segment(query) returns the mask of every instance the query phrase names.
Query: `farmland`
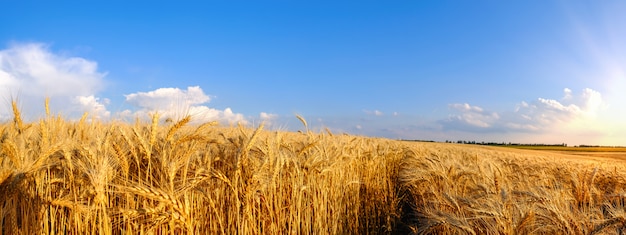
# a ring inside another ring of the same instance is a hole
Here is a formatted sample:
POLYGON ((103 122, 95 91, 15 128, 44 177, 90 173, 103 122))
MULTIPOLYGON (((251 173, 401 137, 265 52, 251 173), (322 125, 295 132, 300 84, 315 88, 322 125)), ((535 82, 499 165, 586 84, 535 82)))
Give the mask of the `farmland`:
POLYGON ((626 160, 626 147, 616 146, 618 147, 606 146, 570 147, 562 146, 538 146, 524 145, 512 146, 505 146, 511 148, 534 150, 549 152, 567 154, 571 155, 591 157, 610 158, 626 160))
POLYGON ((578 156, 553 150, 547 151, 504 148, 500 147, 402 141, 309 131, 305 120, 301 118, 303 132, 268 131, 261 125, 253 128, 241 126, 227 127, 211 122, 192 126, 190 117, 164 124, 157 114, 150 121, 130 123, 90 121, 85 115, 81 120, 71 121, 50 114, 36 122, 24 122, 14 104, 14 119, 0 125, 0 229, 3 234, 353 234, 435 233, 442 234, 620 234, 625 230, 626 162, 616 158, 578 156))

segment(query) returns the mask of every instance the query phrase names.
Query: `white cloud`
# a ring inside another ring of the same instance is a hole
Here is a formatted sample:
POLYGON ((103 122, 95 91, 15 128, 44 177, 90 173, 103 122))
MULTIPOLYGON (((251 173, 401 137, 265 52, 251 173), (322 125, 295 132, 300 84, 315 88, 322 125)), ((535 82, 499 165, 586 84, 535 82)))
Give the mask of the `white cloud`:
POLYGON ((585 113, 585 114, 590 116, 595 117, 599 111, 606 108, 607 106, 604 101, 600 92, 587 88, 583 90, 582 97, 582 101, 583 103, 582 108, 585 113))
POLYGON ((530 104, 524 102, 516 109, 515 114, 519 115, 528 121, 525 124, 539 125, 539 129, 549 127, 553 125, 568 123, 575 120, 591 118, 595 117, 605 106, 604 102, 600 93, 594 90, 587 88, 582 91, 580 95, 576 96, 573 95, 571 90, 567 89, 563 90, 565 94, 562 100, 559 101, 551 99, 539 98, 530 104))
POLYGON ((479 113, 483 112, 483 109, 480 107, 476 106, 472 106, 467 103, 463 103, 465 104, 454 104, 450 105, 450 107, 461 111, 468 112, 475 112, 479 113))
POLYGON ((379 116, 383 116, 385 114, 381 111, 377 110, 372 111, 368 110, 363 110, 363 112, 369 115, 379 116))
POLYGON ((563 100, 570 100, 572 97, 572 93, 571 89, 567 88, 564 88, 564 95, 563 100))
POLYGON ((199 86, 192 86, 187 88, 187 90, 182 90, 178 88, 161 88, 148 92, 139 92, 125 95, 127 102, 135 106, 147 109, 159 110, 168 109, 174 109, 181 105, 186 106, 196 105, 206 103, 210 101, 210 97, 205 94, 199 86))
POLYGON ((606 106, 601 94, 597 91, 587 88, 577 95, 573 93, 570 89, 565 88, 563 98, 559 100, 552 99, 540 98, 532 102, 527 102, 523 101, 516 106, 513 112, 488 112, 478 106, 473 106, 467 103, 461 104, 452 104, 448 106, 459 114, 452 115, 447 119, 440 122, 444 129, 477 132, 529 132, 542 133, 558 131, 566 132, 579 131, 582 129, 593 129, 594 125, 579 125, 584 122, 590 123, 606 106))
POLYGON ((261 112, 259 116, 261 120, 269 120, 267 121, 275 119, 279 116, 277 114, 273 114, 264 112, 261 112))
POLYGON ((31 43, 27 44, 13 44, 8 49, 0 51, 0 79, 0 85, 11 90, 20 90, 21 94, 39 96, 66 96, 70 94, 75 96, 82 95, 90 95, 102 89, 103 77, 106 75, 97 71, 97 63, 78 57, 68 57, 59 55, 52 53, 46 45, 38 43, 31 43))
POLYGON ((247 121, 242 113, 234 113, 231 108, 227 108, 223 110, 213 109, 215 108, 210 108, 206 106, 191 106, 189 110, 189 114, 192 115, 193 119, 203 122, 210 121, 219 121, 223 123, 236 124, 234 123, 247 124, 247 121))
POLYGON ((138 108, 134 113, 129 111, 124 112, 122 116, 129 116, 129 114, 133 116, 145 117, 152 113, 157 112, 163 118, 171 118, 178 119, 190 114, 193 120, 198 122, 217 121, 224 123, 236 124, 234 123, 248 124, 243 114, 233 112, 231 108, 227 108, 223 110, 214 109, 201 105, 210 102, 210 97, 204 93, 202 89, 198 86, 189 86, 185 91, 178 88, 160 88, 153 91, 132 93, 125 96, 128 103, 138 108))
MULTIPOLYGON (((35 118, 43 113, 45 97, 50 97, 50 107, 53 112, 58 112, 73 118, 79 117, 85 111, 89 113, 92 118, 107 119, 112 116, 124 118, 135 117, 148 118, 150 113, 158 112, 163 119, 168 118, 178 119, 190 114, 195 122, 216 121, 232 124, 236 123, 247 124, 248 122, 242 113, 234 113, 231 107, 221 110, 208 107, 205 104, 211 101, 211 97, 205 94, 199 86, 191 86, 186 89, 174 88, 160 88, 152 91, 131 93, 125 96, 126 100, 133 108, 112 114, 107 108, 110 99, 97 97, 96 94, 104 90, 106 73, 98 72, 98 63, 83 58, 68 56, 51 51, 48 45, 40 43, 14 43, 4 50, 0 50, 0 95, 0 99, 10 100, 17 97, 23 115, 35 118)), ((0 105, 0 120, 6 120, 13 116, 10 105, 0 105)), ((278 115, 262 112, 260 118, 268 122, 276 119, 278 115)))
POLYGON ((83 110, 89 113, 93 117, 97 119, 108 119, 110 116, 110 111, 107 110, 105 105, 109 104, 110 101, 107 99, 100 101, 100 99, 95 97, 92 95, 90 96, 80 96, 76 97, 75 102, 76 103, 81 106, 83 110))
POLYGON ((251 117, 251 119, 256 120, 260 120, 267 128, 274 127, 279 122, 279 118, 280 118, 278 114, 274 114, 265 112, 261 112, 258 117, 251 117))
POLYGON ((467 103, 463 104, 453 104, 449 105, 449 107, 458 111, 461 115, 452 115, 446 120, 441 122, 448 126, 446 127, 457 128, 467 127, 472 128, 490 128, 500 119, 500 115, 497 113, 484 111, 484 109, 478 106, 473 106, 467 103))
MULTIPOLYGON (((79 111, 65 105, 85 96, 91 96, 104 89, 104 78, 106 74, 98 71, 97 63, 83 58, 60 55, 52 52, 47 45, 39 43, 13 43, 6 49, 0 51, 0 93, 4 95, 3 99, 17 98, 25 109, 33 107, 43 107, 45 97, 50 97, 52 109, 58 112, 69 113, 79 111)), ((10 116, 10 108, 6 106, 0 106, 0 116, 10 116)), ((27 115, 30 110, 26 110, 27 115)))

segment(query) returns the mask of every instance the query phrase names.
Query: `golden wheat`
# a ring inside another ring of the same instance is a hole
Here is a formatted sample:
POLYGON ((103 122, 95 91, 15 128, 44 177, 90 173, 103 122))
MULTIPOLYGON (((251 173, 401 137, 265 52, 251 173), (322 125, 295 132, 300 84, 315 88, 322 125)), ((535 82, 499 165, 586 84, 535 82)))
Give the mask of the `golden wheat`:
POLYGON ((159 116, 155 113, 147 124, 138 120, 133 124, 110 122, 86 121, 87 113, 77 122, 52 117, 46 100, 46 118, 33 123, 24 123, 16 102, 12 102, 14 117, 11 123, 0 124, 0 231, 4 234, 313 234, 399 234, 408 233, 431 234, 620 234, 626 230, 626 173, 618 170, 626 166, 623 161, 607 159, 579 159, 568 155, 465 145, 408 142, 333 134, 327 129, 318 134, 311 132, 304 118, 296 116, 304 125, 306 134, 264 130, 262 125, 256 128, 219 126, 215 121, 194 126, 188 115, 167 128, 158 125, 159 116))

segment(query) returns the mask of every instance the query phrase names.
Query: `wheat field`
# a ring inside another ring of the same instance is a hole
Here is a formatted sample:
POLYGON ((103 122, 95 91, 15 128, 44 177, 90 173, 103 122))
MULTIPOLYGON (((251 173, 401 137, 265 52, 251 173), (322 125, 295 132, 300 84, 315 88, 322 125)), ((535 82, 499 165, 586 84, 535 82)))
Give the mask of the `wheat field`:
POLYGON ((622 234, 626 229, 626 210, 624 206, 626 177, 624 161, 613 159, 585 159, 567 155, 490 147, 435 143, 420 143, 310 131, 302 117, 304 132, 265 131, 262 125, 254 128, 221 126, 213 122, 196 125, 190 123, 191 117, 165 123, 155 114, 149 122, 99 122, 86 117, 74 122, 51 114, 46 105, 46 116, 37 122, 23 122, 18 107, 13 103, 14 120, 0 124, 0 231, 4 234, 412 234, 622 234))

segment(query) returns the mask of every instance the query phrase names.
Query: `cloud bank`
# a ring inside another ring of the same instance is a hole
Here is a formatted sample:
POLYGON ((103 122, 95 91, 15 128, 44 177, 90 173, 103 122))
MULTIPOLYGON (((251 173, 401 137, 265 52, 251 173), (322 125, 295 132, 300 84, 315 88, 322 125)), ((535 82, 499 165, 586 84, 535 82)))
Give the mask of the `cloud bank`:
MULTIPOLYGON (((556 136, 561 139, 575 139, 575 141, 591 141, 608 127, 601 124, 598 118, 608 106, 601 93, 589 88, 584 89, 577 94, 565 87, 562 98, 558 99, 539 98, 531 102, 521 101, 512 111, 500 112, 488 111, 481 107, 471 105, 467 103, 459 104, 450 104, 449 108, 454 112, 448 118, 438 121, 444 131, 501 134, 535 136, 552 137, 556 136)), ((536 142, 542 142, 538 138, 536 142)))
POLYGON ((513 131, 534 132, 549 130, 566 125, 570 124, 577 121, 594 119, 606 105, 599 92, 588 88, 584 89, 580 94, 576 95, 569 89, 565 87, 563 96, 560 100, 541 98, 531 102, 524 102, 519 103, 513 112, 489 112, 478 106, 473 106, 467 103, 461 104, 452 104, 448 106, 457 113, 449 116, 447 119, 439 121, 445 129, 460 130, 481 130, 487 132, 509 132, 513 131))
MULTIPOLYGON (((13 43, 6 49, 0 51, 0 93, 7 102, 0 106, 0 120, 6 120, 12 117, 12 112, 10 106, 10 99, 17 99, 24 114, 36 117, 35 113, 42 113, 45 98, 49 96, 52 110, 72 118, 76 118, 86 112, 93 118, 105 120, 112 118, 147 118, 150 114, 158 112, 163 119, 170 118, 175 120, 190 114, 195 122, 217 121, 227 124, 245 124, 249 122, 243 114, 234 112, 231 108, 220 110, 205 106, 212 99, 198 86, 191 86, 186 89, 174 88, 161 88, 146 92, 138 92, 125 95, 125 102, 133 107, 113 114, 107 107, 111 101, 107 98, 98 97, 98 93, 105 90, 106 78, 107 73, 99 71, 97 63, 80 57, 70 56, 52 52, 48 45, 40 43, 13 43)), ((260 120, 270 121, 276 119, 277 115, 263 112, 259 116, 260 120)))
POLYGON ((462 104, 452 104, 448 106, 451 108, 459 112, 460 114, 451 116, 446 120, 442 122, 445 128, 450 129, 476 130, 487 129, 493 129, 494 127, 500 119, 500 115, 498 113, 485 111, 483 108, 477 106, 473 106, 467 103, 462 104))

